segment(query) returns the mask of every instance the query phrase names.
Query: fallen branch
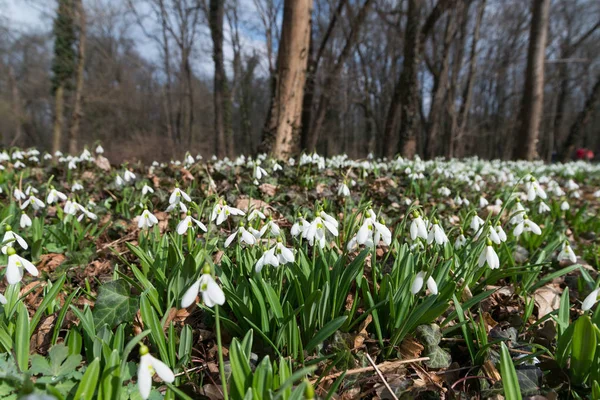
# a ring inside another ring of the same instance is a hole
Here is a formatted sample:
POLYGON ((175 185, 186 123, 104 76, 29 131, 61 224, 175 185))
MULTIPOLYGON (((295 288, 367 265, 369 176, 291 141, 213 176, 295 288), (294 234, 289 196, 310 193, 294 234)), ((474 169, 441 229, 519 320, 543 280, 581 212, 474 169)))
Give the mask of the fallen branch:
POLYGON ((394 392, 391 388, 383 375, 380 370, 374 362, 373 360, 368 353, 365 353, 366 356, 368 360, 371 365, 375 370, 377 374, 380 378, 394 400, 398 400, 398 399, 394 392))
MULTIPOLYGON (((376 366, 376 368, 372 366, 364 367, 353 369, 346 371, 346 376, 360 374, 366 372, 372 371, 377 368, 380 370, 388 370, 396 367, 400 365, 423 361, 427 361, 431 358, 427 357, 421 357, 419 358, 404 360, 390 361, 384 362, 376 366)), ((326 381, 334 379, 342 375, 344 371, 331 374, 322 378, 318 378, 310 381, 312 385, 318 381, 326 381)))

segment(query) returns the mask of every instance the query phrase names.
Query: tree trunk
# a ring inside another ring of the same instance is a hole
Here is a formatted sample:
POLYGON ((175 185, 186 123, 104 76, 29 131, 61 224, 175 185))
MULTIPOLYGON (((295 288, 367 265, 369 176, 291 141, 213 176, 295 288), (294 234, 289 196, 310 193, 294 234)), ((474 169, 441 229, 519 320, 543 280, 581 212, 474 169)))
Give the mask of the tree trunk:
POLYGON ((8 68, 8 76, 9 84, 11 92, 12 107, 12 111, 15 121, 15 126, 14 137, 10 143, 10 147, 16 145, 21 138, 22 134, 22 128, 23 120, 20 94, 13 68, 9 64, 8 68))
POLYGON ((76 83, 74 99, 74 105, 69 134, 69 153, 75 155, 78 151, 79 129, 82 116, 83 89, 84 83, 84 73, 86 34, 86 19, 85 12, 83 7, 82 0, 75 0, 75 9, 79 17, 78 53, 77 58, 76 83))
POLYGON ((345 44, 332 70, 328 75, 322 88, 315 119, 309 131, 308 150, 315 150, 325 119, 331 98, 331 95, 335 92, 339 76, 347 59, 351 55, 351 50, 356 42, 360 28, 366 17, 370 4, 373 0, 365 0, 358 14, 352 23, 350 32, 345 44))
POLYGON ((560 156, 561 161, 565 162, 569 160, 575 148, 578 144, 581 138, 582 130, 589 121, 595 110, 600 102, 600 75, 599 75, 593 88, 591 93, 587 98, 583 109, 577 116, 570 128, 568 136, 562 148, 560 156))
POLYGON ((312 5, 312 0, 286 0, 284 4, 282 27, 282 33, 279 46, 273 98, 263 134, 262 150, 270 151, 275 158, 285 159, 297 153, 300 137, 304 86, 306 77, 310 31, 310 24, 312 5))
POLYGON ((53 131, 53 135, 52 150, 53 154, 58 151, 61 150, 62 138, 63 114, 64 110, 64 87, 61 83, 56 89, 55 94, 55 114, 53 131))
POLYGON ((223 30, 224 8, 224 2, 220 0, 210 0, 210 8, 209 13, 210 27, 213 44, 213 59, 215 68, 214 77, 214 93, 213 97, 214 105, 214 125, 216 140, 215 154, 221 158, 227 156, 227 145, 225 127, 225 115, 226 111, 224 107, 227 96, 227 83, 224 64, 223 49, 223 30))
POLYGON ((531 25, 523 96, 520 114, 520 127, 513 152, 513 158, 531 160, 537 158, 537 146, 543 107, 544 65, 547 35, 550 0, 533 0, 531 25))

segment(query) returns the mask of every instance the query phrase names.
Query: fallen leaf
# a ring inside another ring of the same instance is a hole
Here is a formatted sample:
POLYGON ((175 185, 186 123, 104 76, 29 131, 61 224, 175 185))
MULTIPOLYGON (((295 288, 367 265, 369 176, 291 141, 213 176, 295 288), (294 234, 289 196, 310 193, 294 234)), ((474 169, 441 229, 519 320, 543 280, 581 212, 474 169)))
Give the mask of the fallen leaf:
POLYGON ((534 292, 534 300, 538 310, 537 316, 539 320, 560 307, 560 299, 562 291, 553 286, 547 285, 541 287, 534 292))

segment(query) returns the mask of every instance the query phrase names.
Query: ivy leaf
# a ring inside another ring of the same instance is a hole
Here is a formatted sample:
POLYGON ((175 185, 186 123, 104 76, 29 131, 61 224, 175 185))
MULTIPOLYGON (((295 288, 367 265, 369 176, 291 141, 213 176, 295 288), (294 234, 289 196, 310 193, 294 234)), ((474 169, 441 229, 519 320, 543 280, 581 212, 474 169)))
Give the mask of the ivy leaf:
POLYGON ((123 321, 132 321, 139 306, 139 300, 130 296, 130 288, 128 283, 121 279, 103 284, 100 288, 99 292, 93 312, 94 322, 97 329, 106 324, 112 329, 123 321))
POLYGON ((416 330, 416 336, 422 343, 425 347, 430 346, 436 346, 441 342, 442 334, 439 326, 435 324, 431 324, 429 325, 420 325, 416 330))
POLYGON ((431 359, 425 362, 428 368, 437 369, 448 368, 452 362, 451 355, 445 350, 438 346, 430 346, 425 356, 429 357, 431 359))

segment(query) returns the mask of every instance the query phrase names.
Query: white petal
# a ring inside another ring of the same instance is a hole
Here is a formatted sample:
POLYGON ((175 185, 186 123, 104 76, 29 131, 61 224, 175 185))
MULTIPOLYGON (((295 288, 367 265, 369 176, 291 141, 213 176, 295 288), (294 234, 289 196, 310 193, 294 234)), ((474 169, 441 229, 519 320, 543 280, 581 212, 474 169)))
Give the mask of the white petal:
POLYGON ((206 292, 214 304, 223 305, 225 301, 225 297, 224 293, 218 284, 211 278, 208 280, 206 292))
POLYGON ((138 369, 138 388, 141 396, 144 400, 148 398, 150 394, 152 386, 152 378, 153 372, 148 358, 149 354, 141 357, 138 369))
POLYGON ((186 216, 177 226, 177 232, 179 235, 183 235, 188 229, 190 220, 190 216, 186 216))
POLYGON ((193 304, 198 294, 200 287, 200 280, 197 280, 184 294, 182 298, 181 305, 182 308, 186 308, 193 304))
POLYGON ((173 373, 171 369, 164 363, 162 361, 152 357, 151 361, 151 365, 152 365, 156 373, 164 382, 168 383, 172 383, 175 378, 173 373))
POLYGON ((590 310, 597 301, 598 295, 600 291, 600 288, 593 290, 584 300, 582 304, 582 311, 586 311, 590 310))
POLYGON ((236 229, 228 238, 227 238, 224 244, 225 248, 229 247, 229 246, 235 238, 238 232, 236 229))
POLYGON ((415 279, 412 284, 411 289, 411 293, 414 295, 418 293, 421 289, 423 287, 424 279, 424 274, 423 270, 416 275, 415 279))
POLYGON ((434 279, 430 276, 427 281, 427 286, 432 295, 436 295, 438 294, 438 290, 437 285, 434 279))

